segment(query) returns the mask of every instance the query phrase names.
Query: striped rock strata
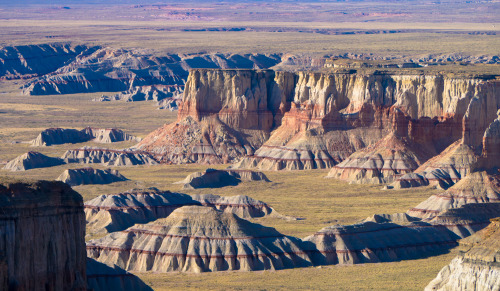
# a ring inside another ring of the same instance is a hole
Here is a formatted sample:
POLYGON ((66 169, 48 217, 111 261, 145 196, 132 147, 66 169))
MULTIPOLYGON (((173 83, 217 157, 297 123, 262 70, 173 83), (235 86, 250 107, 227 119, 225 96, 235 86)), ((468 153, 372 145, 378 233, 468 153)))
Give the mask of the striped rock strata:
POLYGON ((129 180, 121 175, 118 171, 110 169, 100 170, 102 169, 84 168, 79 169, 68 169, 63 172, 56 180, 61 181, 67 184, 72 186, 94 184, 109 184, 115 182, 124 181, 129 180))
POLYGON ((0 290, 73 290, 84 291, 86 288, 85 226, 82 197, 67 185, 60 182, 39 181, 32 183, 0 183, 0 254, 0 290))
POLYGON ((241 196, 223 197, 215 195, 197 195, 191 196, 184 194, 150 188, 143 190, 133 190, 123 193, 116 194, 102 195, 85 203, 85 211, 87 223, 87 232, 92 235, 123 230, 136 224, 148 223, 157 219, 167 217, 176 209, 183 206, 198 205, 208 206, 224 212, 235 214, 243 218, 260 217, 273 214, 280 216, 271 207, 264 203, 246 196, 241 196))
POLYGON ((96 163, 108 166, 122 166, 145 165, 153 165, 158 164, 157 159, 152 154, 145 152, 133 150, 117 150, 89 147, 81 147, 83 148, 66 151, 61 158, 68 163, 96 163))
POLYGON ((46 146, 69 143, 77 143, 86 142, 91 140, 100 143, 110 143, 124 141, 135 141, 139 142, 141 139, 126 133, 121 130, 112 128, 108 129, 86 127, 83 130, 58 128, 50 128, 42 131, 35 139, 30 142, 32 146, 46 146))
POLYGON ((485 229, 468 238, 465 239, 460 242, 461 253, 441 270, 435 279, 431 281, 425 289, 426 291, 437 290, 500 290, 500 221, 498 218, 492 220, 490 225, 485 229))
POLYGON ((408 214, 415 217, 426 218, 433 217, 446 210, 453 208, 458 208, 465 204, 474 203, 481 203, 500 202, 500 174, 492 175, 484 171, 479 172, 475 172, 468 175, 446 191, 439 194, 433 195, 429 198, 415 207, 409 210, 408 214))
POLYGON ((214 188, 229 186, 235 186, 242 182, 259 181, 263 181, 270 182, 267 178, 264 173, 255 171, 247 170, 216 170, 210 168, 203 172, 197 172, 189 175, 183 180, 173 184, 182 184, 182 189, 214 188))
POLYGON ((144 225, 137 225, 122 232, 115 232, 101 239, 88 241, 87 246, 87 252, 88 256, 104 263, 112 263, 130 271, 141 271, 167 272, 174 271, 197 272, 233 270, 249 271, 254 270, 269 270, 299 267, 312 266, 311 261, 300 240, 282 235, 274 229, 251 223, 232 214, 218 211, 208 207, 194 206, 187 206, 175 210, 169 217, 144 225))
MULTIPOLYGON (((448 77, 440 75, 403 75, 379 74, 375 75, 327 73, 232 70, 200 70, 191 70, 185 89, 182 107, 179 111, 177 122, 163 127, 150 134, 135 147, 163 156, 163 161, 171 163, 187 163, 191 162, 212 163, 239 162, 235 167, 242 168, 256 168, 269 170, 323 168, 331 167, 349 157, 353 153, 377 142, 390 134, 395 133, 408 144, 420 145, 427 154, 417 162, 418 166, 462 137, 476 151, 481 152, 482 135, 488 126, 496 117, 496 112, 500 105, 500 82, 476 78, 448 77)), ((408 170, 415 170, 413 164, 408 170)))
POLYGON ((64 164, 64 160, 57 158, 49 157, 37 152, 30 151, 30 152, 24 154, 15 158, 7 163, 2 169, 13 171, 25 171, 31 169, 49 167, 56 166, 64 164))

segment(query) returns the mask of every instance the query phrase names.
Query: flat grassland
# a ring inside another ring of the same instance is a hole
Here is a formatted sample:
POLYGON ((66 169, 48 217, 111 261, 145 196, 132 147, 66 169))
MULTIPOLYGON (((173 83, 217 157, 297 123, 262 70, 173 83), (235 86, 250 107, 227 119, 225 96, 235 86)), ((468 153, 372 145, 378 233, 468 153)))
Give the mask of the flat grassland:
MULTIPOLYGON (((381 190, 381 186, 349 184, 338 180, 324 178, 329 170, 264 172, 272 182, 255 182, 243 183, 237 186, 214 189, 182 190, 172 183, 181 180, 190 173, 207 169, 207 165, 161 165, 155 166, 115 167, 129 180, 108 185, 89 185, 73 187, 87 200, 103 194, 115 193, 136 188, 152 187, 190 194, 247 195, 268 203, 280 214, 302 218, 302 220, 290 221, 274 218, 259 218, 251 221, 275 228, 286 235, 305 237, 329 225, 356 223, 373 214, 402 212, 424 200, 437 190, 426 188, 415 190, 381 190)), ((4 92, 0 96, 0 160, 6 161, 29 150, 39 151, 51 156, 60 156, 65 150, 85 145, 98 146, 94 143, 57 145, 49 147, 32 147, 24 143, 12 143, 12 141, 27 141, 34 138, 41 129, 55 126, 79 128, 86 126, 118 127, 138 136, 144 136, 164 123, 175 121, 175 113, 157 110, 151 102, 124 103, 119 101, 99 103, 89 101, 97 94, 83 94, 52 96, 21 96, 11 81, 2 83, 4 92)), ((332 266, 275 271, 253 272, 225 272, 205 274, 184 274, 180 273, 164 274, 148 273, 136 274, 156 290, 214 289, 285 289, 392 290, 421 290, 456 253, 453 249, 450 253, 417 260, 399 262, 346 266, 332 266)), ((26 172, 8 172, 0 169, 0 177, 27 179, 55 179, 64 169, 83 167, 88 165, 71 164, 56 167, 30 170, 26 172)), ((105 147, 122 148, 130 147, 132 143, 119 143, 110 145, 100 145, 105 147)), ((217 165, 216 168, 223 168, 228 165, 217 165)), ((98 164, 91 167, 104 168, 98 164)))

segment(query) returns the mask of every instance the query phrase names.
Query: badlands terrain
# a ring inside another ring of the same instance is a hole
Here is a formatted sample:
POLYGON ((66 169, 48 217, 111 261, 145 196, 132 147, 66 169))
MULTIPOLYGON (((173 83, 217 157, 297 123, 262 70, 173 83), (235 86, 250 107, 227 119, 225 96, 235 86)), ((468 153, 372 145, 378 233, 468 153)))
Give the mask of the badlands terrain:
POLYGON ((500 144, 500 35, 499 1, 358 1, 350 2, 242 1, 220 2, 191 1, 162 4, 151 1, 83 1, 79 4, 60 0, 50 3, 0 4, 0 228, 1 238, 0 289, 34 290, 184 290, 188 289, 453 290, 499 290, 500 144))

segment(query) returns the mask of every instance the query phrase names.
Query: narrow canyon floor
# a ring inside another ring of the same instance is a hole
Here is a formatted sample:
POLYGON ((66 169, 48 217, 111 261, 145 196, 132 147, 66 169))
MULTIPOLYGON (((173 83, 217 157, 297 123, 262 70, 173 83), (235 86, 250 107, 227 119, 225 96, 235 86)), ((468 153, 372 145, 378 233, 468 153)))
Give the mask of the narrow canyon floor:
MULTIPOLYGON (((214 194, 226 196, 246 195, 268 203, 281 214, 301 218, 295 221, 289 221, 277 218, 258 218, 251 221, 275 228, 281 233, 302 238, 311 234, 328 225, 356 223, 375 213, 390 213, 403 212, 416 205, 438 191, 430 188, 414 190, 382 190, 382 186, 351 184, 333 179, 324 179, 329 170, 287 171, 265 171, 271 182, 251 182, 222 188, 189 190, 180 190, 180 186, 171 183, 184 179, 189 173, 205 170, 210 165, 173 165, 114 167, 131 180, 104 185, 87 185, 73 187, 87 201, 100 195, 120 192, 136 188, 155 187, 159 189, 190 194, 214 194)), ((0 161, 4 162, 30 150, 35 150, 54 157, 61 156, 65 150, 81 147, 86 144, 69 144, 35 148, 24 142, 31 140, 44 128, 55 127, 82 128, 86 126, 116 127, 135 135, 142 137, 164 123, 175 121, 176 112, 155 109, 154 104, 149 102, 93 102, 89 100, 100 94, 83 94, 29 97, 20 95, 14 82, 6 81, 1 84, 0 105, 0 161)), ((347 266, 329 266, 318 268, 304 268, 276 271, 242 272, 227 272, 196 274, 174 273, 163 274, 153 273, 137 273, 139 277, 156 290, 215 289, 324 289, 355 290, 422 290, 435 275, 455 256, 457 251, 453 250, 448 253, 417 260, 388 263, 367 264, 347 266)), ((10 172, 0 169, 0 176, 8 178, 53 180, 66 169, 79 167, 83 165, 70 164, 55 167, 30 170, 26 172, 10 172)), ((131 141, 104 145, 104 147, 125 148, 132 146, 131 141)), ((228 165, 216 165, 215 168, 224 168, 228 165)), ((95 168, 106 168, 93 164, 95 168)))

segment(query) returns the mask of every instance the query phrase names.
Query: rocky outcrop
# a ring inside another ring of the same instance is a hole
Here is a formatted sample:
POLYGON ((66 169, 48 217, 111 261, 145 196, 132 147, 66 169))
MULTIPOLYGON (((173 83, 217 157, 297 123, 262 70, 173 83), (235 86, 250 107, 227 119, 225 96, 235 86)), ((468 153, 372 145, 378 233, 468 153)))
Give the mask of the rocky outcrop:
POLYGON ((209 207, 193 206, 187 206, 175 210, 169 217, 144 225, 137 225, 122 232, 115 232, 101 239, 88 241, 87 246, 87 255, 101 262, 116 264, 126 270, 143 272, 147 271, 162 272, 180 271, 187 272, 197 272, 235 270, 249 271, 254 270, 264 270, 311 266, 312 264, 303 244, 300 240, 285 236, 273 229, 249 222, 233 214, 221 212, 209 207))
POLYGON ((390 134, 374 144, 367 147, 356 152, 346 159, 332 168, 328 174, 327 178, 335 178, 357 183, 376 183, 374 184, 390 183, 398 177, 413 171, 417 169, 419 165, 431 156, 423 150, 417 145, 406 139, 400 137, 394 133, 390 134))
POLYGON ((203 172, 197 172, 189 175, 183 180, 173 184, 181 184, 183 189, 213 188, 218 188, 228 186, 235 186, 242 182, 260 181, 264 181, 269 182, 269 181, 263 172, 259 172, 247 170, 217 170, 209 168, 203 172))
POLYGON ((99 143, 109 143, 125 141, 135 141, 139 142, 141 139, 126 133, 121 130, 112 128, 108 129, 87 127, 81 130, 58 128, 50 128, 42 131, 35 139, 30 142, 32 146, 48 146, 69 143, 80 143, 92 140, 99 143))
POLYGON ((35 79, 25 84, 22 88, 23 94, 32 95, 66 94, 90 92, 112 92, 132 90, 136 86, 165 85, 183 85, 188 75, 188 70, 192 68, 220 68, 225 69, 232 68, 251 69, 268 68, 280 62, 280 55, 270 55, 248 54, 243 55, 213 54, 177 55, 156 56, 143 51, 106 48, 100 48, 89 54, 79 55, 70 63, 50 74, 35 79))
MULTIPOLYGON (((500 106, 500 83, 479 78, 453 77, 438 75, 403 75, 384 73, 369 75, 354 73, 329 73, 217 70, 193 70, 187 81, 177 122, 163 127, 150 134, 136 147, 163 155, 166 162, 179 163, 199 162, 210 163, 240 162, 234 167, 243 168, 257 168, 266 170, 328 168, 341 162, 357 151, 373 145, 370 149, 377 156, 376 143, 386 137, 395 149, 395 157, 390 154, 382 159, 388 168, 399 155, 404 155, 404 169, 392 168, 392 174, 375 165, 369 166, 367 172, 384 172, 389 175, 387 179, 379 174, 372 181, 391 181, 402 174, 413 170, 460 139, 476 153, 481 152, 482 135, 491 122, 496 118, 496 111, 500 106), (390 139, 392 133, 396 139, 390 139)), ((359 164, 357 158, 353 155, 353 164, 359 164)), ((385 142, 380 142, 380 150, 385 142)), ((367 152, 358 155, 372 154, 367 152)))
POLYGON ((115 265, 109 266, 89 258, 87 258, 87 289, 94 291, 123 290, 124 291, 152 291, 153 289, 147 285, 139 278, 133 274, 126 271, 115 265))
POLYGON ((155 101, 159 109, 168 109, 172 111, 177 110, 182 100, 182 94, 184 89, 184 85, 155 85, 151 86, 145 86, 135 87, 132 89, 110 96, 101 96, 103 97, 93 99, 93 101, 115 101, 119 100, 127 102, 148 101, 155 101))
POLYGON ((135 147, 139 149, 163 155, 162 161, 169 163, 187 163, 194 162, 211 164, 232 162, 246 155, 251 154, 267 140, 271 130, 280 122, 283 110, 281 100, 290 94, 293 84, 293 74, 287 73, 281 73, 277 78, 287 79, 284 84, 279 85, 274 82, 275 72, 267 70, 258 71, 244 70, 200 70, 192 70, 185 87, 183 103, 179 111, 177 122, 166 125, 150 134, 140 143, 135 147))
POLYGON ((123 230, 136 224, 144 224, 158 219, 167 217, 176 209, 183 206, 197 205, 201 205, 214 208, 221 211, 235 214, 243 218, 247 218, 262 217, 268 215, 272 215, 281 218, 270 206, 263 202, 241 195, 229 197, 223 197, 215 195, 197 195, 191 196, 184 194, 167 191, 161 191, 155 188, 151 188, 143 190, 133 190, 123 193, 103 195, 86 202, 85 207, 88 234, 93 235, 123 230))
POLYGON ((52 44, 29 45, 19 46, 9 46, 0 48, 0 79, 9 79, 30 78, 47 74, 53 72, 72 61, 79 55, 89 53, 96 49, 95 47, 90 48, 83 45, 75 45, 60 43, 52 44))
POLYGON ((64 171, 56 180, 61 181, 67 184, 72 186, 94 184, 109 184, 115 182, 124 181, 128 180, 117 171, 110 169, 103 170, 90 168, 83 168, 79 169, 69 169, 64 171))
POLYGON ((149 153, 141 151, 131 150, 117 150, 87 147, 83 147, 83 148, 66 151, 61 158, 68 163, 97 163, 109 166, 122 166, 145 165, 153 165, 158 164, 157 159, 149 153))
POLYGON ((466 204, 473 203, 481 203, 500 202, 500 174, 493 175, 483 171, 479 172, 475 172, 468 175, 446 191, 439 194, 433 195, 429 198, 415 207, 409 210, 408 214, 415 217, 426 218, 433 217, 446 210, 453 208, 458 208, 466 204))
POLYGON ((490 225, 485 229, 468 238, 460 241, 462 252, 440 271, 436 278, 430 282, 425 291, 438 290, 500 290, 500 267, 498 263, 500 256, 500 221, 498 218, 492 220, 490 225))
POLYGON ((384 262, 420 258, 445 251, 457 245, 458 236, 442 227, 435 227, 428 223, 418 222, 413 222, 402 224, 392 222, 378 223, 368 221, 358 224, 329 226, 304 239, 315 244, 318 250, 313 257, 313 261, 317 264, 350 264, 384 262))
POLYGON ((57 158, 49 157, 40 153, 31 151, 24 154, 10 161, 5 165, 3 169, 14 171, 25 171, 31 169, 49 167, 56 166, 64 164, 64 160, 57 158))
POLYGON ((31 184, 21 183, 0 184, 0 234, 0 251, 2 255, 0 261, 0 290, 86 290, 85 228, 82 197, 67 185, 60 182, 39 181, 31 184))
POLYGON ((193 195, 193 200, 198 201, 202 205, 211 207, 224 212, 235 214, 242 218, 251 218, 262 217, 270 215, 280 218, 290 219, 280 215, 271 207, 267 204, 263 202, 244 195, 240 195, 227 197, 209 194, 203 195, 193 195))
POLYGON ((185 194, 175 193, 168 191, 161 191, 154 188, 142 190, 133 190, 123 193, 104 195, 95 198, 89 201, 85 202, 85 211, 88 233, 92 235, 102 233, 124 230, 136 224, 144 224, 162 218, 169 216, 171 212, 180 207, 188 205, 201 205, 200 202, 196 201, 190 196, 185 194))

